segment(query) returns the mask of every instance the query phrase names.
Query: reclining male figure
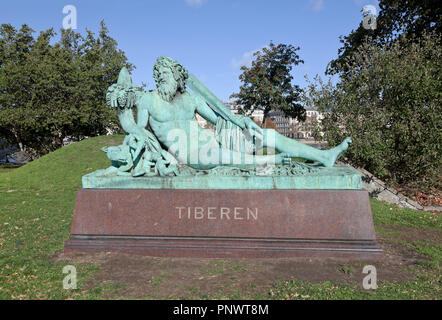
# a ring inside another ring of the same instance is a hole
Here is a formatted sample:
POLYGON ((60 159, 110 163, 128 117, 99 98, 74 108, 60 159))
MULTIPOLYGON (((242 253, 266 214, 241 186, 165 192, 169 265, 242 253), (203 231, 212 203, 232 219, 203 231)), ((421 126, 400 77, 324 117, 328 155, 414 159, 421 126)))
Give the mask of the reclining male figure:
MULTIPOLYGON (((339 155, 347 149, 352 139, 348 137, 337 147, 327 150, 322 150, 314 148, 284 136, 272 129, 262 129, 252 120, 245 116, 233 115, 229 109, 224 106, 208 104, 201 95, 186 91, 186 85, 189 80, 189 75, 186 69, 176 61, 168 57, 159 57, 154 66, 154 78, 158 89, 147 92, 136 91, 135 105, 137 109, 137 121, 134 120, 132 111, 129 107, 119 111, 120 122, 124 130, 137 136, 148 139, 150 133, 145 129, 149 125, 156 138, 180 162, 197 169, 208 169, 221 165, 240 166, 244 165, 284 164, 292 157, 302 158, 319 162, 327 167, 333 166, 339 155), (280 153, 276 155, 253 155, 256 145, 273 148, 280 153), (216 126, 216 131, 199 127, 196 118, 195 113, 216 126)), ((118 83, 133 85, 127 69, 122 68, 118 83)))

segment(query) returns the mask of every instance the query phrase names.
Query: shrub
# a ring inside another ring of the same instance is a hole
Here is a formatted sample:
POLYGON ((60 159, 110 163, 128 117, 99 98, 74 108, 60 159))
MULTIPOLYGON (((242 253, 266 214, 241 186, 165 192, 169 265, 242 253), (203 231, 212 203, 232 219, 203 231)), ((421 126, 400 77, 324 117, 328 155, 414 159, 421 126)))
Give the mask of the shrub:
POLYGON ((423 190, 433 187, 440 187, 442 133, 441 128, 442 59, 441 38, 440 34, 425 34, 418 39, 404 36, 382 48, 374 44, 366 43, 344 61, 350 67, 349 71, 341 75, 340 82, 334 86, 330 80, 326 84, 317 77, 315 83, 310 84, 308 92, 309 101, 319 106, 322 111, 328 111, 323 122, 324 138, 332 146, 338 144, 346 136, 353 137, 353 143, 346 153, 346 157, 353 163, 366 169, 379 177, 391 182, 423 190))

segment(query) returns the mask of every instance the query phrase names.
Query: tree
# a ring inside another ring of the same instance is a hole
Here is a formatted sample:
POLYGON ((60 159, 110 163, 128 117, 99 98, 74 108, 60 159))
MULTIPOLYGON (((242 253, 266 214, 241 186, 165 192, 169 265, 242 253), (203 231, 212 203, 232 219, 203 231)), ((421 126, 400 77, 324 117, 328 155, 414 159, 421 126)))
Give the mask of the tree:
POLYGON ((250 68, 246 66, 241 66, 242 74, 238 77, 243 83, 240 87, 240 92, 229 97, 234 99, 234 103, 241 105, 246 112, 253 112, 254 108, 263 110, 264 114, 262 125, 264 124, 268 114, 271 110, 282 110, 286 116, 305 120, 305 111, 301 104, 298 103, 302 91, 298 85, 292 85, 293 76, 290 73, 295 66, 302 62, 296 52, 300 49, 291 45, 281 44, 276 45, 270 42, 269 46, 264 48, 260 51, 254 53, 255 58, 250 68))
POLYGON ((327 74, 332 74, 345 72, 350 69, 349 62, 346 58, 352 55, 364 43, 368 41, 378 45, 380 47, 386 47, 401 34, 409 36, 415 36, 414 40, 426 32, 442 33, 442 8, 439 0, 379 0, 380 13, 376 19, 376 27, 374 30, 364 28, 362 21, 356 30, 352 30, 350 34, 340 38, 340 42, 344 45, 338 50, 338 58, 331 61, 327 69, 327 74))
POLYGON ((22 150, 23 148, 23 143, 18 137, 20 128, 18 124, 13 123, 10 111, 13 106, 17 110, 22 109, 24 100, 28 99, 28 93, 25 89, 26 85, 26 81, 21 70, 26 61, 28 55, 35 41, 32 35, 33 31, 30 27, 24 24, 19 31, 8 24, 3 24, 0 28, 0 119, 1 123, 0 128, 0 132, 3 137, 9 140, 15 138, 17 143, 22 150), (16 100, 12 97, 11 92, 15 92, 16 100))
POLYGON ((323 111, 329 111, 322 122, 325 138, 331 146, 336 145, 346 136, 351 136, 353 140, 352 146, 347 150, 346 155, 351 162, 394 184, 399 184, 424 191, 434 187, 440 189, 440 172, 442 165, 442 111, 441 107, 442 83, 440 72, 442 65, 441 34, 423 34, 420 38, 403 35, 389 46, 384 48, 368 41, 355 50, 348 58, 350 68, 345 74, 341 74, 340 81, 335 87, 330 82, 311 84, 309 88, 311 101, 323 111))
POLYGON ((78 137, 106 134, 106 128, 118 128, 116 112, 106 107, 105 100, 106 89, 117 80, 120 69, 125 65, 130 71, 134 67, 128 62, 124 52, 118 49, 116 41, 108 36, 108 30, 103 21, 97 38, 88 30, 85 37, 71 30, 62 30, 59 41, 54 44, 50 44, 56 33, 51 29, 42 32, 35 40, 32 35, 34 31, 24 24, 19 31, 7 23, 0 26, 0 133, 19 145, 20 149, 28 152, 34 157, 54 150, 62 146, 64 138, 69 136, 78 137))

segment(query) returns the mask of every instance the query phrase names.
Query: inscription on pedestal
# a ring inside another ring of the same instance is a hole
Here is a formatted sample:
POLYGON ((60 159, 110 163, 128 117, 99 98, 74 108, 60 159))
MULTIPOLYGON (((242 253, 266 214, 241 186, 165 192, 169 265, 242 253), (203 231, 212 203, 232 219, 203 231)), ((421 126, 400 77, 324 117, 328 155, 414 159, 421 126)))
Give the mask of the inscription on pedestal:
POLYGON ((126 252, 158 256, 229 257, 269 257, 314 256, 369 258, 380 257, 381 251, 375 242, 375 235, 368 195, 367 191, 349 190, 197 190, 127 190, 83 189, 78 191, 71 232, 72 237, 65 245, 66 251, 87 250, 122 250, 126 252))
POLYGON ((206 219, 211 220, 258 220, 258 208, 231 207, 175 207, 176 211, 177 209, 179 219, 200 220, 206 219))

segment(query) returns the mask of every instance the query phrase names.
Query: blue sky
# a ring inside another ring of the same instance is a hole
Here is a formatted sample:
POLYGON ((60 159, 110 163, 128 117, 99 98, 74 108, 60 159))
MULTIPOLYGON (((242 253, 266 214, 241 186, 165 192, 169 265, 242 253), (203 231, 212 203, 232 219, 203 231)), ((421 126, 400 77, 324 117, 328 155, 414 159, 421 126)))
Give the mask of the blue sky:
POLYGON ((252 53, 271 42, 290 44, 301 48, 298 53, 305 63, 296 67, 293 73, 295 82, 303 88, 306 84, 304 78, 305 73, 311 78, 317 74, 323 76, 327 63, 336 57, 340 46, 339 35, 346 35, 358 26, 362 18, 361 9, 366 5, 375 5, 378 10, 377 0, 164 0, 129 0, 123 1, 105 0, 51 0, 33 1, 15 0, 3 2, 0 11, 0 23, 10 23, 17 28, 26 23, 38 32, 53 27, 58 31, 62 26, 64 15, 62 11, 65 5, 74 5, 77 10, 77 31, 83 33, 86 28, 95 32, 99 30, 99 23, 103 18, 110 31, 110 35, 115 39, 128 58, 137 67, 132 74, 135 84, 148 83, 148 89, 153 89, 152 68, 156 58, 162 55, 170 56, 180 62, 222 100, 227 101, 230 94, 239 90, 240 64, 249 63, 252 53))

